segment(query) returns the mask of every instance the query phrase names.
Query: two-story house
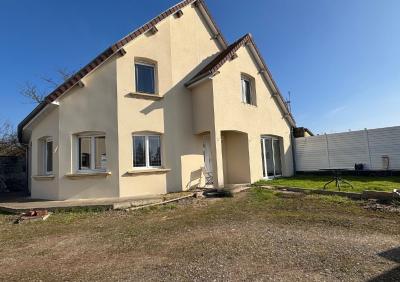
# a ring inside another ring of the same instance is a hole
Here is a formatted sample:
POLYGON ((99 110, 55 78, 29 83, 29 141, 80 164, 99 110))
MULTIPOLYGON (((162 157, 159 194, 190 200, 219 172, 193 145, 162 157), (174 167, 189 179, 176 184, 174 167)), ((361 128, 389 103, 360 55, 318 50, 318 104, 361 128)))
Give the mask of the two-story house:
POLYGON ((247 34, 229 46, 225 40, 202 0, 185 0, 174 6, 111 46, 56 89, 21 122, 18 128, 20 141, 28 146, 29 172, 29 184, 32 197, 46 199, 71 199, 125 197, 168 193, 207 185, 216 187, 253 182, 263 178, 293 175, 292 132, 295 123, 251 35, 247 34))

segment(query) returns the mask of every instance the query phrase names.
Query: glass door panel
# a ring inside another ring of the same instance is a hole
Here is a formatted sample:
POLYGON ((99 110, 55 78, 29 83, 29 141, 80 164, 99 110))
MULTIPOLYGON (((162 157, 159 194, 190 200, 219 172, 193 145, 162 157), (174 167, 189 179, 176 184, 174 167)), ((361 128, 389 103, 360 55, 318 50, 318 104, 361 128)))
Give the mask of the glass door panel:
POLYGON ((265 138, 265 156, 267 168, 267 175, 270 176, 274 176, 274 165, 273 154, 272 139, 267 138, 266 140, 265 138))
POLYGON ((281 159, 280 144, 279 140, 277 139, 273 139, 273 144, 274 160, 275 176, 279 176, 282 175, 281 159))
POLYGON ((266 168, 265 151, 265 140, 263 137, 261 140, 261 145, 262 161, 262 165, 263 177, 265 178, 267 176, 266 173, 266 168))
POLYGON ((261 150, 262 156, 261 161, 262 159, 263 177, 265 178, 271 178, 282 175, 282 166, 281 157, 280 142, 278 138, 268 137, 261 137, 261 150))

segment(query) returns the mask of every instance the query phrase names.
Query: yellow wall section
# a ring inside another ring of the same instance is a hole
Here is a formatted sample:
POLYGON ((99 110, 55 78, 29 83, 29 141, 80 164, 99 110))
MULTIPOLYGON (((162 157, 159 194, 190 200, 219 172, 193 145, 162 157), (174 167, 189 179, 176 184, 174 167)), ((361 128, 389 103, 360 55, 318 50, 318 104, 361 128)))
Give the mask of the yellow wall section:
POLYGON ((119 139, 120 197, 142 194, 157 194, 188 189, 196 179, 194 178, 203 165, 202 138, 193 134, 192 107, 192 99, 191 92, 183 85, 200 66, 204 59, 220 51, 215 41, 211 40, 211 36, 196 8, 189 6, 183 9, 183 14, 182 18, 169 17, 157 26, 158 32, 153 35, 143 35, 123 48, 127 51, 126 55, 117 60, 118 116, 119 139), (163 148, 163 165, 172 171, 166 173, 148 174, 139 176, 135 174, 127 175, 126 173, 133 169, 132 158, 133 153, 132 134, 138 131, 154 131, 162 134, 163 148), (138 99, 127 96, 128 92, 135 92, 135 84, 134 63, 136 58, 147 58, 157 63, 159 95, 164 99, 157 101, 138 99))
POLYGON ((227 62, 219 69, 220 73, 213 78, 213 86, 215 114, 215 125, 217 136, 221 131, 228 130, 234 130, 248 133, 250 158, 251 181, 253 182, 262 178, 262 167, 260 139, 261 135, 273 135, 282 137, 284 150, 282 159, 283 173, 286 177, 293 174, 293 162, 291 146, 291 129, 289 124, 284 118, 282 113, 275 100, 271 95, 266 83, 261 74, 259 74, 257 65, 248 47, 244 46, 237 51, 238 58, 227 62), (257 106, 246 104, 242 102, 241 93, 241 73, 247 74, 254 78, 255 82, 257 106))

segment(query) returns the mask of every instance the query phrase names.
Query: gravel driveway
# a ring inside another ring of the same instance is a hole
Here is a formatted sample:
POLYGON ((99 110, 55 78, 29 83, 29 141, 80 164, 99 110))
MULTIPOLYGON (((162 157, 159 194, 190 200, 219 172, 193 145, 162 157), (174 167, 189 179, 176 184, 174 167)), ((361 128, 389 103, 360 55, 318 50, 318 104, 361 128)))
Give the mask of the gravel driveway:
POLYGON ((60 280, 101 281, 108 280, 163 281, 261 281, 267 280, 282 281, 359 281, 374 280, 400 281, 400 214, 366 210, 361 202, 354 202, 335 197, 315 196, 301 196, 289 197, 267 191, 254 190, 240 193, 237 197, 218 200, 196 200, 177 205, 172 205, 156 209, 128 213, 112 211, 106 212, 76 212, 55 214, 45 222, 16 225, 10 224, 12 216, 0 215, 0 280, 60 280))

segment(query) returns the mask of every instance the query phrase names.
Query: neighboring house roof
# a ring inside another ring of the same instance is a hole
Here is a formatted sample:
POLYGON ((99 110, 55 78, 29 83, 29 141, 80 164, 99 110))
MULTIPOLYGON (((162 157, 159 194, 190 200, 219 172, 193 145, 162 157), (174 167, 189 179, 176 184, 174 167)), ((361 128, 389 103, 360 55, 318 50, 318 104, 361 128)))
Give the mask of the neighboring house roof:
POLYGON ((301 137, 305 137, 305 133, 307 133, 311 136, 314 136, 313 132, 307 128, 303 127, 297 127, 299 128, 294 128, 293 133, 294 133, 294 137, 296 138, 301 137))
POLYGON ((264 74, 271 87, 273 91, 273 96, 277 98, 279 104, 283 110, 290 124, 294 127, 296 126, 295 121, 290 111, 273 78, 253 39, 251 34, 247 34, 242 37, 230 45, 224 50, 219 53, 204 67, 191 79, 184 85, 188 87, 205 78, 211 77, 228 61, 235 58, 236 53, 239 48, 247 44, 251 44, 256 56, 259 60, 261 67, 260 73, 264 74))
POLYGON ((128 43, 153 28, 160 22, 171 15, 190 4, 195 3, 202 7, 212 24, 216 32, 215 36, 225 48, 228 44, 216 24, 203 0, 184 0, 175 5, 132 32, 108 48, 59 86, 46 97, 18 126, 18 137, 21 143, 22 139, 22 132, 24 127, 48 105, 53 102, 63 94, 79 83, 82 78, 83 78, 111 57, 116 54, 123 52, 122 48, 128 43))

